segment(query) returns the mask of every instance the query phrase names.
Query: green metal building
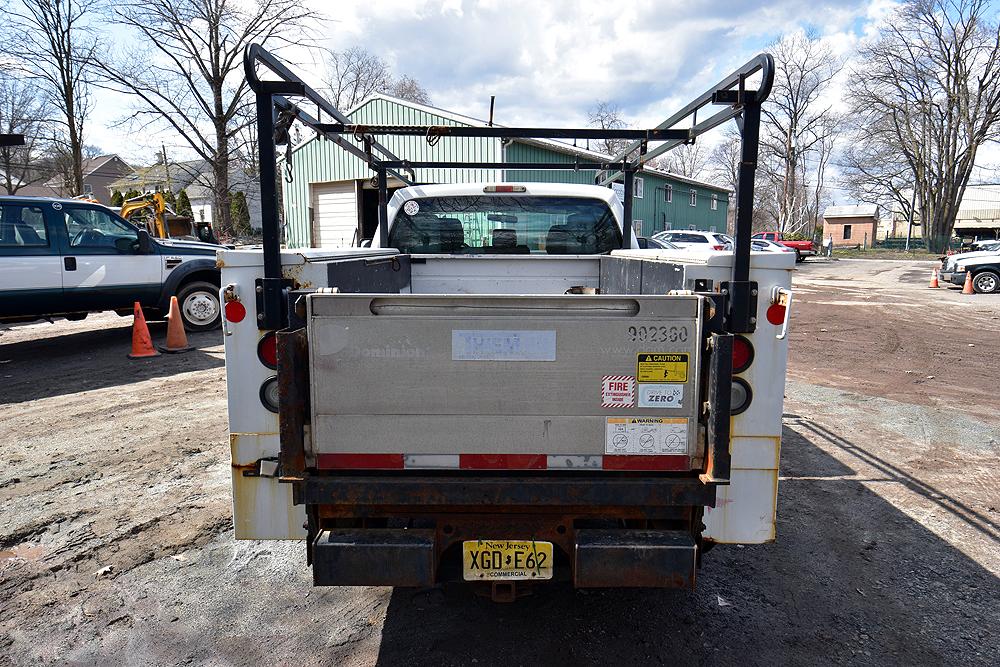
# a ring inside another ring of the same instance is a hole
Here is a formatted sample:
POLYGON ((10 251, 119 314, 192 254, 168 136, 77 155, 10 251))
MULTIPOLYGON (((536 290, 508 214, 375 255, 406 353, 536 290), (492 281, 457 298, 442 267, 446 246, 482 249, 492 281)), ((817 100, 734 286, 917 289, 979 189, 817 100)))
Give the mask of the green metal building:
MULTIPOLYGON (((373 173, 364 162, 321 137, 313 137, 293 149, 291 181, 282 179, 287 247, 334 247, 358 244, 360 239, 373 237, 377 219, 377 191, 372 180, 373 173)), ((645 236, 667 229, 694 229, 725 232, 729 195, 725 188, 647 168, 635 177, 632 223, 638 235, 645 236)), ((441 137, 432 147, 423 136, 392 136, 378 139, 390 150, 401 158, 413 160, 453 160, 475 162, 565 162, 602 160, 607 156, 554 140, 441 137)), ((347 114, 355 124, 411 125, 486 125, 483 121, 378 94, 347 114)), ((543 170, 419 169, 416 174, 418 183, 472 182, 548 182, 594 184, 594 170, 543 170)), ((390 190, 403 186, 401 182, 390 179, 390 190)))

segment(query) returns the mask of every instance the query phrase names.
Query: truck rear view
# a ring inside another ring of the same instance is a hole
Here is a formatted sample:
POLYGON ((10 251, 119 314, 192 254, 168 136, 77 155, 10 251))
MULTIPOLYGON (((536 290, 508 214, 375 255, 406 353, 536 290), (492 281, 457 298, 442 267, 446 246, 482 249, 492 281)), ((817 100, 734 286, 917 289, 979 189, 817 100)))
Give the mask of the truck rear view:
MULTIPOLYGON (((625 205, 607 187, 498 183, 407 187, 381 199, 379 237, 372 248, 285 251, 221 251, 237 538, 305 538, 316 585, 422 585, 462 580, 489 586, 495 599, 512 599, 524 583, 562 579, 580 587, 693 587, 701 555, 717 542, 763 542, 773 539, 791 256, 749 253, 749 228, 737 231, 737 252, 693 256, 635 249, 628 206, 632 170, 626 161, 601 164, 608 172, 624 164, 625 205)), ((743 88, 746 77, 761 69, 769 87, 770 59, 763 56, 704 96, 703 103, 731 104, 732 115, 759 110, 759 98, 743 88)), ((260 51, 248 55, 248 74, 259 62, 280 76, 286 89, 314 95, 268 54, 260 51)), ((260 102, 297 110, 275 92, 281 86, 251 78, 260 102)), ((384 185, 387 170, 423 167, 383 154, 378 179, 384 185)), ((356 132, 332 111, 337 136, 356 132)))

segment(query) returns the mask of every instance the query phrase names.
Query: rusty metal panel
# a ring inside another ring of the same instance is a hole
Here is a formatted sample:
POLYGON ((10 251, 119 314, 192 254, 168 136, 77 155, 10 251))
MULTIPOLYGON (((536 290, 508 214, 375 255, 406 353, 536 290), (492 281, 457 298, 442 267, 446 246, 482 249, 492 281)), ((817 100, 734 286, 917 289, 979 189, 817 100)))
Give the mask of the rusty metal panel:
POLYGON ((730 475, 731 463, 731 448, 730 437, 731 419, 730 415, 732 372, 733 336, 729 334, 712 334, 711 339, 710 367, 708 382, 708 403, 710 407, 707 434, 706 469, 707 476, 717 481, 727 481, 730 475))
POLYGON ((574 558, 574 582, 576 587, 632 587, 695 588, 697 546, 691 534, 679 531, 582 529, 577 531, 574 558))
POLYGON ((309 413, 308 402, 308 349, 305 328, 292 331, 284 330, 277 332, 277 359, 280 402, 279 410, 280 460, 282 477, 299 477, 304 473, 306 465, 304 442, 304 421, 309 413))
POLYGON ((355 510, 370 507, 406 506, 412 510, 423 509, 456 511, 463 507, 501 509, 529 508, 533 511, 548 511, 554 509, 581 508, 589 512, 605 512, 609 508, 626 508, 646 510, 689 505, 715 506, 716 488, 693 477, 645 476, 641 477, 579 476, 552 477, 504 476, 464 476, 426 475, 402 477, 381 475, 367 475, 360 477, 336 476, 311 476, 302 483, 302 501, 309 504, 327 504, 351 507, 355 510))
POLYGON ((232 461, 231 470, 233 494, 233 514, 235 539, 302 539, 306 537, 304 525, 306 517, 304 507, 293 505, 291 484, 280 483, 277 477, 261 475, 263 461, 272 463, 278 456, 279 446, 278 435, 271 433, 231 433, 230 438, 232 461))
POLYGON ((314 586, 429 586, 434 584, 435 570, 434 529, 366 529, 362 530, 326 530, 319 533, 312 544, 314 586))

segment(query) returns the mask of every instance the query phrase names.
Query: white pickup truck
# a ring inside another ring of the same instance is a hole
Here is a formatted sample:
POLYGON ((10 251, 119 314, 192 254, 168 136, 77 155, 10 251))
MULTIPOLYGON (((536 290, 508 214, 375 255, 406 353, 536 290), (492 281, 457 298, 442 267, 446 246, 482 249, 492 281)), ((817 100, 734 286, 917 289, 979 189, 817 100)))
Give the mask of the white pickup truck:
MULTIPOLYGON (((610 189, 594 186, 508 183, 420 186, 397 190, 388 206, 390 247, 283 251, 282 270, 297 298, 298 341, 283 358, 293 371, 279 383, 275 332, 261 332, 245 312, 252 310, 264 265, 260 251, 225 250, 221 252, 236 535, 244 539, 307 539, 317 584, 428 585, 448 578, 495 581, 570 578, 579 586, 693 585, 696 559, 711 543, 763 543, 775 538, 775 506, 787 339, 769 298, 757 301, 757 332, 738 337, 732 349, 731 413, 724 416, 732 465, 724 486, 705 476, 712 454, 709 402, 711 370, 719 362, 711 333, 716 303, 703 294, 726 284, 734 254, 622 249, 622 206, 610 189), (282 414, 306 425, 297 453, 280 443, 282 400, 298 407, 282 414), (279 468, 281 454, 300 456, 299 469, 279 468)), ((763 295, 787 293, 794 256, 753 252, 751 276, 763 295)))
POLYGON ((260 46, 249 48, 243 65, 256 98, 263 229, 263 251, 220 250, 236 537, 243 539, 304 539, 315 585, 427 585, 454 580, 488 588, 495 600, 514 600, 523 586, 552 579, 581 587, 693 587, 702 555, 717 543, 759 543, 773 540, 793 256, 782 253, 751 253, 752 202, 761 110, 774 78, 771 56, 759 55, 655 128, 646 130, 352 125, 349 119, 260 46), (733 252, 687 253, 675 250, 640 250, 630 227, 633 177, 644 162, 739 116, 742 144, 733 252), (378 235, 371 248, 280 249, 276 146, 286 143, 294 121, 307 126, 374 170, 378 193, 378 235), (599 162, 458 162, 433 159, 436 142, 445 137, 630 140, 620 154, 599 162), (595 185, 505 182, 418 185, 420 169, 572 170, 592 175, 595 185), (426 160, 402 160, 380 142, 381 136, 427 139, 426 160), (407 184, 388 197, 389 175, 407 184), (608 186, 621 181, 622 203, 608 186))
POLYGON ((219 272, 215 264, 216 244, 170 239, 152 239, 145 229, 140 229, 102 205, 80 200, 13 196, 0 196, 0 323, 31 321, 41 318, 62 317, 73 320, 83 319, 91 312, 110 310, 131 316, 134 303, 139 302, 149 319, 161 319, 167 312, 171 296, 177 296, 184 325, 190 331, 204 331, 220 327, 221 307, 218 294, 219 272))

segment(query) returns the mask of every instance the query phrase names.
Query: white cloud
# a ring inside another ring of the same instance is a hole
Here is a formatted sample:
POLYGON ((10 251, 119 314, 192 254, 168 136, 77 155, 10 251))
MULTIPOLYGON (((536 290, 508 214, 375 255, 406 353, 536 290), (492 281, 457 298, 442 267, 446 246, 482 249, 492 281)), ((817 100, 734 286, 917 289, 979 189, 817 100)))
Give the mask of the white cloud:
MULTIPOLYGON (((696 94, 701 93, 783 33, 810 26, 826 37, 837 52, 847 52, 892 3, 888 0, 770 0, 636 0, 627 4, 593 0, 567 1, 513 0, 410 0, 339 0, 335 3, 306 0, 328 19, 316 27, 322 46, 338 50, 357 44, 389 61, 397 73, 413 76, 428 90, 436 106, 483 119, 488 113, 490 95, 497 95, 496 121, 510 125, 584 125, 588 108, 597 100, 614 100, 635 124, 655 125, 696 94)), ((119 150, 121 130, 104 127, 125 111, 122 99, 103 99, 90 126, 90 141, 107 150, 119 150)), ((318 83, 322 65, 316 51, 302 48, 286 53, 311 82, 318 83)), ((156 146, 162 137, 137 137, 138 141, 156 146)))
POLYGON ((821 19, 821 32, 846 32, 870 10, 866 0, 831 1, 820 4, 799 0, 713 2, 706 0, 641 0, 625 4, 594 1, 568 2, 508 1, 391 4, 358 0, 343 0, 336 5, 337 21, 325 42, 337 50, 358 44, 386 58, 398 72, 412 75, 428 89, 436 105, 482 118, 491 94, 497 95, 497 119, 507 124, 579 124, 585 121, 587 108, 600 98, 616 101, 637 123, 656 123, 686 99, 708 88, 723 74, 742 63, 781 33, 821 19))

